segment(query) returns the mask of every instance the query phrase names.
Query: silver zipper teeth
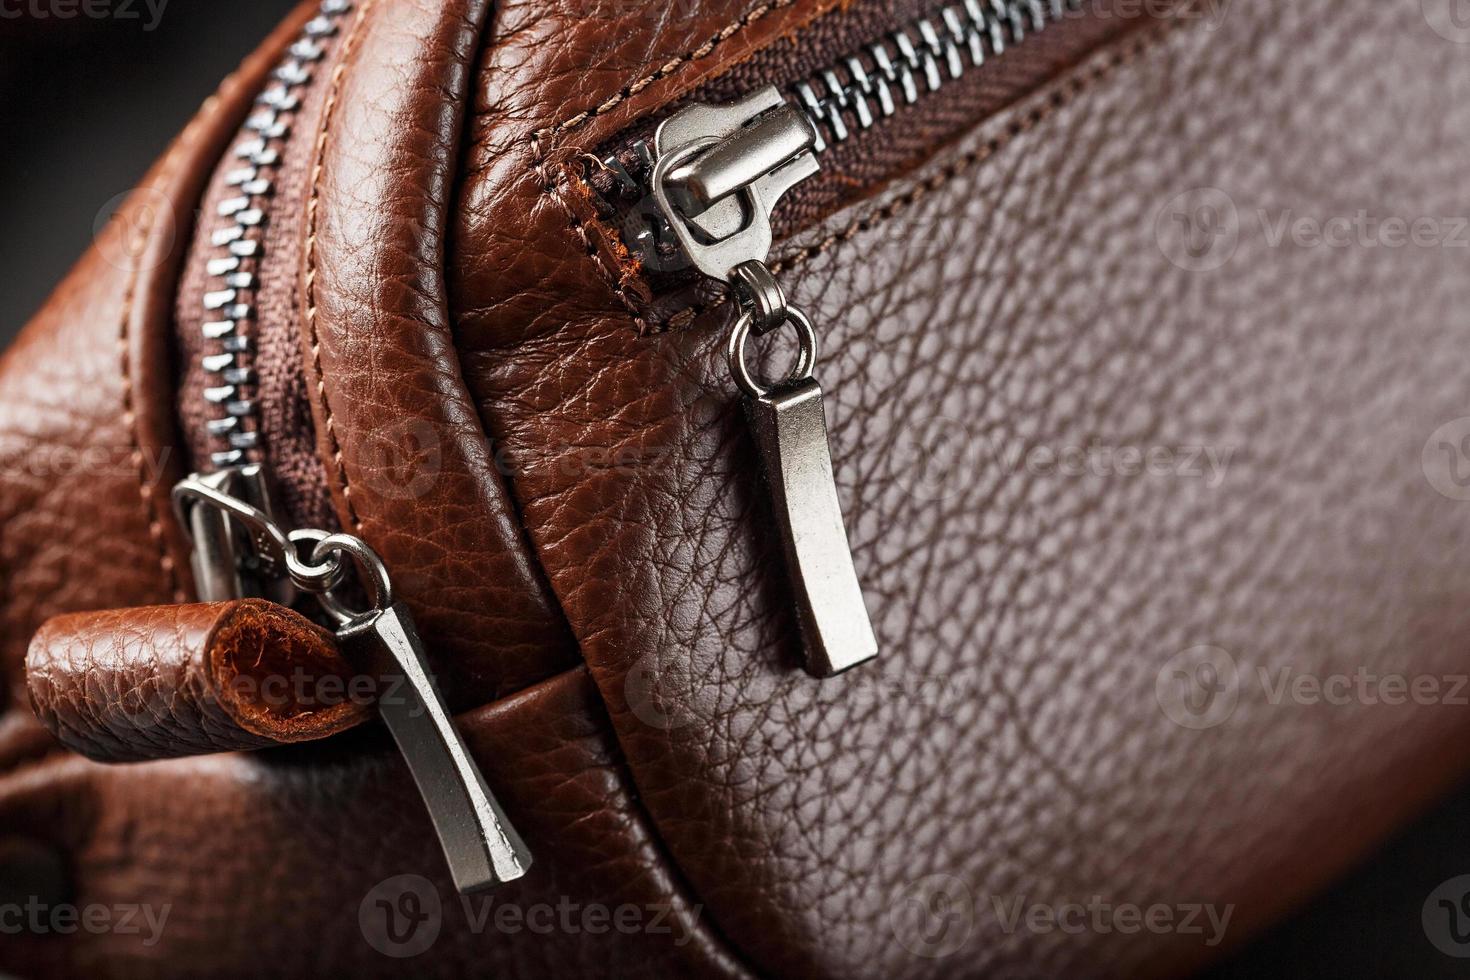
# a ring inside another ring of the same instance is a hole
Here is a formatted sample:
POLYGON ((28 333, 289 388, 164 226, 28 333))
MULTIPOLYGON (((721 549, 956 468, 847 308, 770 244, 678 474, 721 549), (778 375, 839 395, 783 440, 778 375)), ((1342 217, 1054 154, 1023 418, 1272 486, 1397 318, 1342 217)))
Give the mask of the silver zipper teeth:
POLYGON ((960 80, 970 68, 977 68, 1082 6, 1082 0, 964 0, 917 21, 790 88, 787 96, 804 111, 817 133, 817 153, 848 140, 855 130, 866 130, 880 120, 896 115, 900 105, 914 105, 924 92, 936 91, 948 81, 960 80))
POLYGON ((216 416, 206 426, 223 448, 210 454, 215 468, 241 465, 259 446, 258 406, 250 392, 257 380, 251 363, 254 347, 251 333, 258 314, 254 303, 264 246, 265 204, 274 192, 282 151, 301 99, 301 90, 312 82, 316 67, 326 54, 326 42, 337 33, 342 17, 352 9, 352 0, 322 0, 316 17, 309 21, 271 76, 273 80, 256 99, 256 106, 231 154, 238 164, 226 175, 226 183, 237 192, 218 205, 218 216, 230 220, 212 234, 211 245, 219 252, 207 261, 207 277, 203 305, 206 315, 202 329, 208 348, 201 365, 214 380, 203 394, 216 416))

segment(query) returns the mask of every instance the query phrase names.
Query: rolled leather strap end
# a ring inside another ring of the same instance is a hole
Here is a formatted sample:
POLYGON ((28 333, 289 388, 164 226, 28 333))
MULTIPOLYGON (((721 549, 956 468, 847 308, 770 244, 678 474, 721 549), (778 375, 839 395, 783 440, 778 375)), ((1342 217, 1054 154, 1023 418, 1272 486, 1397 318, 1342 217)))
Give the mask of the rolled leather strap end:
POLYGON ((351 669, 330 634, 294 611, 258 598, 215 603, 150 607, 64 615, 49 620, 34 637, 27 654, 27 683, 36 715, 64 746, 99 762, 128 762, 259 748, 326 737, 356 725, 371 716, 370 699, 353 690, 351 669))

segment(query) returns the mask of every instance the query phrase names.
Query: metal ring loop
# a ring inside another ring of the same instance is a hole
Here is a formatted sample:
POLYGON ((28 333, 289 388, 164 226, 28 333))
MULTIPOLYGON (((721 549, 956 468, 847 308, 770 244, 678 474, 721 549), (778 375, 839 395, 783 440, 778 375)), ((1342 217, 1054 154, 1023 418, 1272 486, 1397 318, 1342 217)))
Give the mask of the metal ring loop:
MULTIPOLYGON (((755 398, 762 398, 769 394, 777 385, 767 386, 755 377, 747 362, 747 347, 753 328, 753 315, 747 312, 738 318, 731 331, 728 348, 728 360, 731 372, 737 384, 745 394, 755 398)), ((796 327, 799 346, 797 358, 787 375, 778 385, 784 385, 812 378, 817 354, 817 337, 810 319, 798 308, 786 307, 784 320, 796 327)))
POLYGON ((780 327, 784 323, 787 310, 787 300, 779 282, 763 262, 755 259, 741 263, 732 270, 732 281, 742 308, 753 314, 752 333, 756 336, 761 336, 780 327))
POLYGON ((371 613, 385 609, 394 602, 392 584, 387 570, 378 554, 361 539, 351 535, 339 533, 325 536, 316 543, 311 556, 312 562, 321 562, 327 556, 345 554, 352 558, 367 588, 370 609, 354 610, 336 597, 331 588, 316 595, 323 608, 342 626, 371 613))
POLYGON ((285 551, 286 570, 296 588, 315 595, 322 595, 337 587, 344 578, 345 570, 334 554, 319 563, 313 556, 312 563, 301 560, 301 545, 310 544, 314 546, 330 536, 327 532, 315 529, 298 529, 289 533, 287 538, 292 547, 285 551))

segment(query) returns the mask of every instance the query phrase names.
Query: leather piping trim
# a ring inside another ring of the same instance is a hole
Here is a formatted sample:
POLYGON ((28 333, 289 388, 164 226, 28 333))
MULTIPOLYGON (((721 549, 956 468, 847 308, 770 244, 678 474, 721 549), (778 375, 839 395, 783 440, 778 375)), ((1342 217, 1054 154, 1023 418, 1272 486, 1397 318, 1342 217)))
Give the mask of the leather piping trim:
MULTIPOLYGON (((606 709, 606 700, 577 635, 547 572, 538 548, 531 541, 524 519, 519 521, 528 557, 544 584, 551 603, 577 648, 583 663, 530 686, 527 691, 577 672, 586 674, 603 706, 603 716, 610 734, 609 747, 618 776, 629 789, 629 803, 647 827, 648 845, 660 860, 672 886, 680 890, 690 907, 703 908, 697 891, 674 856, 653 813, 645 805, 616 725, 606 709)), ((623 89, 614 99, 548 130, 537 131, 529 137, 536 174, 544 175, 543 138, 571 130, 641 91, 644 87, 672 74, 709 53, 721 42, 773 11, 794 4, 798 0, 781 0, 759 6, 699 48, 623 89)), ((720 951, 748 977, 760 976, 741 949, 729 939, 711 915, 699 915, 691 925, 707 934, 710 945, 720 951)), ((518 518, 524 513, 512 482, 506 481, 507 498, 518 518)), ((543 195, 562 205, 575 225, 576 215, 554 192, 554 188, 543 184, 543 195)), ((485 51, 494 18, 486 16, 478 48, 485 51)), ((472 102, 466 99, 463 126, 467 128, 474 111, 472 102)), ((467 140, 461 142, 460 153, 462 159, 474 149, 467 140)), ((448 248, 442 257, 447 267, 442 271, 448 280, 448 248)), ((514 698, 525 692, 507 695, 514 698)), ((446 241, 451 240, 446 227, 446 241)))
MULTIPOLYGON (((518 584, 525 586, 528 641, 510 654, 521 673, 509 680, 498 663, 487 668, 494 688, 449 697, 457 710, 507 697, 582 660, 576 640, 515 509, 515 497, 493 466, 493 443, 468 389, 453 341, 454 318, 448 295, 451 221, 458 198, 479 53, 485 49, 490 0, 467 0, 406 7, 366 0, 344 26, 335 69, 321 80, 322 103, 313 120, 310 147, 300 161, 308 169, 307 216, 297 234, 301 257, 295 303, 300 321, 301 358, 308 388, 316 386, 317 397, 310 398, 315 455, 339 522, 379 551, 397 575, 400 560, 411 566, 415 558, 395 552, 393 535, 407 509, 401 496, 377 492, 358 467, 372 422, 351 389, 336 384, 344 337, 386 335, 409 324, 391 325, 396 309, 379 310, 383 326, 354 319, 352 303, 368 304, 344 285, 343 268, 361 256, 347 257, 332 222, 343 190, 332 177, 357 144, 354 123, 359 111, 375 112, 374 84, 402 85, 405 78, 433 70, 432 94, 450 114, 435 116, 435 131, 444 126, 443 160, 415 160, 404 168, 422 182, 425 209, 413 219, 413 233, 433 231, 437 253, 415 258, 417 274, 436 278, 443 290, 429 323, 413 322, 412 331, 431 330, 436 342, 434 370, 445 386, 433 394, 439 405, 428 417, 431 427, 443 424, 445 471, 467 483, 483 513, 495 517, 484 549, 468 550, 458 529, 428 518, 414 528, 469 564, 498 559, 503 545, 518 584), (402 44, 406 32, 439 31, 466 60, 460 67, 400 61, 425 52, 436 58, 435 42, 413 33, 412 44, 402 44), (527 667, 526 649, 541 660, 527 667)), ((474 647, 477 634, 455 634, 474 647)), ((420 619, 420 630, 433 629, 432 620, 420 619)), ((418 516, 424 515, 422 496, 415 499, 418 516)), ((406 233, 403 224, 389 234, 406 233)))
POLYGON ((342 450, 337 434, 321 361, 317 318, 318 308, 316 299, 318 224, 321 189, 325 158, 330 145, 342 82, 355 54, 366 20, 375 4, 375 0, 367 0, 358 10, 343 46, 342 53, 331 76, 324 106, 321 124, 314 147, 310 181, 311 188, 307 204, 305 251, 306 319, 315 392, 320 404, 335 467, 335 478, 339 486, 348 522, 354 533, 362 534, 362 522, 354 504, 342 450))
MULTIPOLYGON (((121 405, 123 422, 128 433, 130 460, 136 473, 140 501, 149 535, 158 551, 164 587, 175 603, 187 601, 187 597, 178 575, 179 563, 171 553, 164 529, 166 517, 159 505, 157 484, 163 477, 163 470, 150 475, 143 448, 143 435, 135 401, 134 369, 136 357, 134 342, 147 327, 146 316, 136 316, 139 309, 136 301, 146 275, 170 256, 157 254, 160 249, 167 252, 181 235, 166 236, 170 241, 159 242, 157 210, 136 208, 130 201, 128 222, 146 213, 145 249, 135 257, 135 266, 129 273, 123 298, 117 335, 120 377, 122 382, 121 405)), ((147 195, 172 184, 186 156, 185 149, 191 146, 219 97, 216 93, 206 99, 197 113, 171 146, 162 165, 138 193, 147 195)), ((236 77, 233 73, 223 81, 221 90, 232 84, 236 77)))
MULTIPOLYGON (((177 604, 187 599, 178 579, 176 563, 165 542, 162 521, 154 496, 143 452, 138 419, 134 404, 133 358, 131 354, 131 331, 136 296, 143 273, 142 264, 129 275, 123 298, 117 340, 122 387, 121 396, 122 419, 129 438, 129 458, 138 481, 138 493, 149 535, 157 550, 165 589, 177 604)), ((171 173, 173 162, 179 157, 176 150, 171 155, 166 172, 171 173)), ((148 235, 152 236, 156 222, 149 220, 148 235)))

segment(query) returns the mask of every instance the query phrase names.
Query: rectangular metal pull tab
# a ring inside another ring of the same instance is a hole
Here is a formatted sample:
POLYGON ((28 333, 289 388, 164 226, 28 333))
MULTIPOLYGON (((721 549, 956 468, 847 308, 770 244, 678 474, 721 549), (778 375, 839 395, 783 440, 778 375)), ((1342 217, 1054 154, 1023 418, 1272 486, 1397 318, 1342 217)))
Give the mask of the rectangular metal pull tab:
POLYGON ((877 656, 877 644, 862 595, 842 517, 828 440, 822 390, 810 378, 778 386, 758 397, 746 395, 746 408, 760 453, 786 555, 788 570, 796 596, 807 656, 806 670, 815 677, 829 677, 877 656))
POLYGON ((530 854, 496 801, 454 724, 433 680, 421 643, 407 610, 395 603, 345 623, 338 631, 339 642, 358 670, 370 670, 381 681, 402 678, 402 684, 384 684, 379 701, 379 711, 404 757, 430 814, 458 890, 468 893, 522 877, 530 867, 530 854))

